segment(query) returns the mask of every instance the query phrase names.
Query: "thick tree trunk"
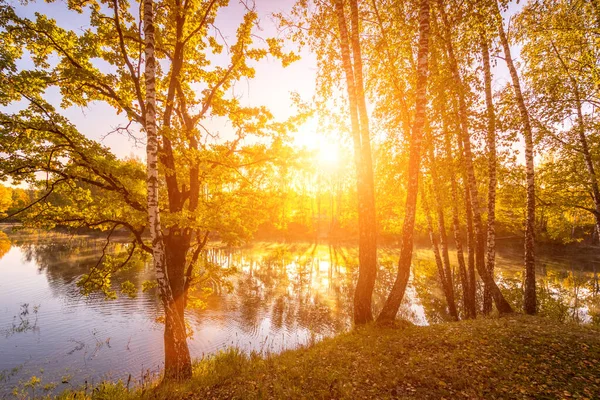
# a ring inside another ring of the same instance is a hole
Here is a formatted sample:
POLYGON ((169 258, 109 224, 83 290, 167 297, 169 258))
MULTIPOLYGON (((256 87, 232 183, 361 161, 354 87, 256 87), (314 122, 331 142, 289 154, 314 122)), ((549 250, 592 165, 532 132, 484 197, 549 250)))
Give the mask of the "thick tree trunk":
POLYGON ((407 182, 407 195, 402 239, 396 280, 378 318, 378 322, 389 322, 394 320, 404 295, 408 281, 412 259, 414 226, 418 191, 418 181, 420 168, 421 144, 426 115, 427 95, 428 61, 430 24, 430 11, 429 0, 421 0, 419 16, 419 41, 417 75, 415 109, 415 115, 410 142, 407 182))
POLYGON ((528 111, 522 93, 518 75, 512 59, 510 47, 504 29, 502 17, 497 6, 498 30, 500 41, 504 51, 505 60, 511 76, 512 83, 520 114, 523 126, 523 134, 525 142, 526 179, 527 183, 527 209, 525 239, 525 276, 524 311, 528 314, 535 314, 537 309, 535 267, 534 249, 535 241, 535 192, 534 169, 533 138, 532 130, 528 111))
POLYGON ((449 32, 449 24, 445 13, 443 1, 438 0, 439 7, 445 29, 445 38, 449 63, 457 89, 459 101, 459 113, 461 129, 460 129, 463 145, 465 166, 467 173, 468 185, 473 215, 473 222, 476 240, 475 265, 480 276, 490 292, 498 310, 501 313, 508 313, 512 312, 512 308, 506 300, 485 265, 485 234, 482 223, 477 185, 473 164, 473 159, 469 134, 467 108, 465 99, 464 90, 453 48, 449 32))
POLYGON ((167 257, 160 219, 159 206, 158 151, 158 143, 156 119, 156 62, 154 52, 154 45, 153 0, 144 0, 144 31, 146 60, 145 65, 146 100, 145 128, 147 135, 147 173, 148 213, 153 255, 153 260, 156 277, 165 315, 165 333, 164 337, 165 353, 165 380, 181 380, 191 377, 191 362, 187 344, 183 310, 179 310, 172 290, 167 272, 167 257))
POLYGON ((359 35, 360 31, 357 0, 350 0, 351 18, 351 39, 357 102, 360 124, 361 146, 361 158, 363 174, 364 207, 359 211, 363 213, 364 224, 361 234, 359 246, 359 259, 362 271, 359 271, 359 277, 355 294, 355 323, 361 324, 372 321, 372 298, 377 272, 377 234, 373 164, 370 137, 369 121, 366 104, 364 89, 362 59, 359 35))
POLYGON ((184 346, 180 345, 181 342, 186 343, 187 336, 184 317, 187 298, 186 275, 186 257, 190 244, 189 236, 184 234, 180 229, 172 228, 169 233, 165 238, 166 259, 169 282, 173 296, 172 303, 169 308, 177 312, 170 318, 165 318, 165 376, 170 379, 180 380, 191 377, 191 358, 187 344, 184 346), (190 368, 188 372, 188 365, 190 368))
MULTIPOLYGON (((489 272, 492 276, 494 275, 496 246, 495 241, 495 217, 496 195, 497 178, 496 169, 496 134, 495 113, 492 94, 492 77, 491 73, 488 40, 484 33, 482 34, 481 47, 484 75, 484 83, 486 98, 487 128, 486 144, 488 155, 488 210, 487 233, 487 254, 486 265, 489 272)), ((483 306, 483 314, 490 314, 492 307, 492 299, 488 289, 484 287, 483 306)))
POLYGON ((358 35, 358 12, 356 0, 351 0, 352 48, 354 63, 353 67, 350 54, 350 45, 344 9, 343 0, 335 0, 335 7, 340 35, 340 47, 343 67, 346 79, 349 102, 357 179, 358 215, 359 225, 359 274, 354 299, 354 324, 363 324, 373 320, 372 311, 372 296, 377 270, 377 259, 376 228, 373 172, 370 143, 370 137, 363 84, 360 45, 358 35))

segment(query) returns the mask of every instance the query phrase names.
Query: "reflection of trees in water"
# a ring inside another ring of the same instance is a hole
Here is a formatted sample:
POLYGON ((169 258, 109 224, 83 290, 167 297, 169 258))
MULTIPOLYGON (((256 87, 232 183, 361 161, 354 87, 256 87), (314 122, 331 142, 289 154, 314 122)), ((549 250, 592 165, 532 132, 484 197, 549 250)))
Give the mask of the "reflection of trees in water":
MULTIPOLYGON (((246 266, 236 283, 236 292, 240 322, 243 328, 252 334, 264 318, 270 318, 273 329, 291 331, 299 326, 320 334, 328 334, 347 329, 351 323, 354 290, 358 269, 358 254, 355 248, 310 245, 301 250, 295 249, 295 253, 282 245, 260 255, 253 249, 243 249, 233 256, 233 262, 246 266)), ((415 262, 415 274, 399 315, 412 321, 434 323, 449 320, 444 298, 438 283, 434 264, 425 260, 415 262), (414 311, 414 304, 418 305, 418 310, 414 311)), ((373 298, 375 312, 380 309, 395 278, 397 253, 383 250, 380 254, 380 268, 373 298)))
POLYGON ((236 317, 242 329, 253 335, 257 328, 266 318, 270 319, 272 329, 291 332, 300 327, 308 329, 317 334, 330 334, 344 329, 349 325, 341 287, 344 283, 338 266, 332 257, 316 253, 316 246, 312 245, 300 249, 296 248, 294 253, 289 247, 277 246, 261 254, 244 249, 234 252, 231 258, 241 271, 236 280, 234 296, 237 310, 236 317))
POLYGON ((9 237, 4 232, 0 231, 0 259, 10 250, 11 246, 11 241, 9 237))
POLYGON ((50 283, 57 282, 61 284, 68 284, 94 266, 101 252, 95 248, 94 241, 80 239, 75 241, 58 241, 31 243, 25 243, 20 246, 26 262, 33 262, 37 265, 40 272, 44 271, 50 283))
POLYGON ((267 299, 265 296, 264 291, 256 282, 257 278, 250 276, 242 276, 238 281, 236 292, 236 298, 239 300, 237 306, 239 311, 237 315, 239 323, 244 330, 254 333, 267 306, 267 299))
POLYGON ((35 305, 30 309, 30 303, 23 303, 20 307, 19 314, 13 317, 13 321, 11 327, 4 329, 0 330, 0 335, 3 335, 7 338, 15 334, 20 333, 31 331, 39 331, 38 322, 38 312, 40 305, 35 305))
MULTIPOLYGON (((538 262, 538 305, 540 314, 557 320, 581 323, 591 323, 600 324, 600 265, 595 260, 586 262, 576 259, 567 261, 554 259, 550 262, 538 262)), ((437 278, 434 262, 429 252, 419 251, 413 261, 413 270, 410 283, 414 297, 406 296, 398 316, 410 315, 408 304, 419 304, 428 323, 436 323, 449 320, 445 299, 437 278)), ((524 277, 521 258, 514 258, 505 254, 500 260, 496 275, 499 283, 508 301, 517 309, 522 309, 524 277)), ((381 267, 374 295, 374 303, 376 307, 382 294, 386 294, 395 277, 395 254, 380 253, 381 267)), ((460 281, 455 279, 457 298, 457 303, 461 303, 460 281)), ((482 302, 482 288, 480 284, 477 291, 477 301, 480 309, 482 302)))
MULTIPOLYGON (((242 330, 253 336, 264 319, 270 320, 272 330, 292 332, 300 328, 309 329, 317 334, 329 334, 349 328, 351 322, 354 288, 358 267, 357 248, 303 243, 287 245, 268 244, 262 247, 210 250, 209 260, 226 268, 236 266, 240 272, 231 279, 235 290, 230 294, 216 286, 214 295, 205 300, 212 321, 218 320, 226 326, 233 317, 242 330)), ((540 314, 559 320, 600 323, 600 265, 594 262, 568 264, 555 261, 538 266, 539 277, 538 293, 540 314)), ((46 276, 52 291, 76 301, 81 300, 79 289, 75 284, 79 277, 96 264, 105 242, 92 237, 51 234, 37 234, 24 237, 11 237, 13 245, 20 247, 26 260, 35 263, 46 276)), ((437 323, 448 320, 445 301, 433 260, 427 253, 417 252, 408 292, 399 315, 417 322, 437 323)), ((523 281, 521 260, 500 256, 497 277, 507 298, 516 308, 521 308, 523 281)), ((374 312, 380 309, 395 279, 398 255, 396 249, 381 249, 379 253, 379 271, 373 297, 374 312)), ((151 269, 134 268, 117 273, 113 278, 113 284, 117 289, 122 282, 129 280, 139 288, 144 281, 153 279, 151 269)), ((157 295, 153 291, 143 295, 145 301, 139 305, 156 314, 157 295)), ((193 310, 190 314, 197 325, 202 325, 206 312, 193 310)), ((456 278, 457 294, 462 293, 456 278)), ((0 257, 2 254, 2 239, 0 235, 0 257)), ((90 297, 101 300, 102 295, 90 297)))
MULTIPOLYGON (((55 233, 35 233, 35 234, 15 236, 13 243, 20 248, 25 261, 35 263, 39 271, 44 273, 51 291, 57 296, 65 296, 75 303, 83 298, 77 282, 82 275, 88 273, 98 262, 106 242, 102 239, 80 235, 67 235, 55 233)), ((127 268, 115 273, 111 277, 111 286, 118 292, 123 282, 130 281, 138 288, 142 287, 143 282, 154 279, 151 269, 139 268, 127 268)), ((159 304, 153 289, 144 295, 144 302, 159 304)), ((110 251, 114 254, 121 252, 123 243, 116 242, 111 245, 110 251)), ((92 293, 86 301, 104 301, 104 296, 99 293, 92 293)), ((123 296, 119 301, 126 301, 123 296)), ((99 308, 99 312, 106 311, 99 308)), ((106 312, 111 312, 107 308, 106 312)))
MULTIPOLYGON (((541 273, 538 277, 538 311, 540 315, 566 322, 587 323, 600 324, 600 290, 597 267, 593 265, 581 265, 577 269, 572 265, 567 269, 552 269, 542 265, 541 273), (590 270, 594 272, 586 272, 590 270)), ((519 272, 507 277, 503 277, 502 282, 503 289, 517 307, 521 307, 523 303, 523 274, 519 272)))
MULTIPOLYGON (((424 315, 426 320, 429 324, 453 321, 448 311, 447 305, 437 271, 437 267, 434 261, 428 260, 414 260, 415 270, 419 272, 413 275, 412 283, 418 298, 412 301, 418 300, 423 309, 424 315)), ((455 278, 454 282, 458 281, 455 278)))

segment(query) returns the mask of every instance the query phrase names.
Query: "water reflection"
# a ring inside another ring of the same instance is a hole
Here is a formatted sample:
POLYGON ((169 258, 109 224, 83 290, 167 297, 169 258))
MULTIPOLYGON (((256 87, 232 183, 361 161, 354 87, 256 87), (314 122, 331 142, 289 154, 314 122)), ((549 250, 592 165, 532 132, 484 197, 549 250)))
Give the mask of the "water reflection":
POLYGON ((23 303, 20 307, 19 313, 13 317, 13 321, 12 326, 4 328, 0 330, 0 334, 4 335, 7 338, 14 334, 21 333, 29 331, 38 331, 38 318, 37 316, 39 308, 39 305, 31 307, 31 313, 30 310, 30 303, 23 303))
POLYGON ((276 351, 341 331, 349 327, 351 307, 341 287, 345 285, 350 289, 353 280, 341 272, 322 250, 313 245, 298 245, 290 247, 270 244, 234 250, 228 249, 212 249, 208 255, 210 260, 226 267, 235 266, 239 272, 233 278, 233 292, 216 291, 209 299, 205 310, 192 312, 195 327, 203 324, 208 320, 221 324, 224 330, 239 330, 237 338, 244 348, 243 340, 250 341, 250 350, 272 350, 276 351))
MULTIPOLYGON (((567 269, 561 270, 542 268, 542 274, 538 278, 538 286, 537 290, 539 314, 564 322, 600 324, 600 288, 598 282, 598 276, 596 270, 591 273, 582 268, 577 269, 572 265, 567 269)), ((506 292, 509 293, 508 300, 522 307, 523 298, 524 277, 522 273, 517 273, 505 278, 502 282, 506 292)))
MULTIPOLYGON (((0 237, 0 345, 0 385, 0 397, 19 381, 37 373, 44 368, 44 382, 60 382, 65 374, 73 376, 69 384, 97 381, 104 377, 114 378, 145 377, 160 370, 162 362, 162 329, 159 304, 155 290, 141 291, 142 283, 154 278, 150 266, 141 265, 114 276, 112 283, 117 291, 123 281, 132 281, 139 289, 136 297, 121 296, 109 302, 101 294, 82 297, 75 282, 96 263, 104 244, 102 240, 92 237, 29 232, 0 237), (18 366, 16 373, 5 373, 18 366)), ((357 273, 357 251, 355 247, 302 243, 289 244, 258 243, 235 249, 215 247, 206 252, 206 260, 232 273, 227 280, 213 279, 204 283, 212 292, 203 298, 204 308, 189 309, 187 316, 192 333, 189 343, 193 357, 200 357, 228 346, 237 346, 246 351, 277 351, 298 346, 349 329, 351 325, 353 289, 357 273)), ((538 270, 540 313, 562 321, 600 323, 599 285, 595 262, 588 260, 562 260, 540 257, 538 270)), ((414 272, 399 315, 417 324, 429 324, 450 320, 432 256, 428 249, 415 252, 414 272)), ((497 278, 509 301, 518 308, 522 303, 523 280, 520 254, 510 249, 499 251, 497 278)), ((384 247, 379 254, 379 273, 373 299, 376 313, 382 305, 395 278, 398 249, 384 247)))

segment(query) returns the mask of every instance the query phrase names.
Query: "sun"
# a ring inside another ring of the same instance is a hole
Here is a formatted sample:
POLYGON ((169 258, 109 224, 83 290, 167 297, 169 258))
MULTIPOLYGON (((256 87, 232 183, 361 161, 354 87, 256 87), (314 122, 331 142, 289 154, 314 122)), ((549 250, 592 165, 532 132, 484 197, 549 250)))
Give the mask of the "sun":
POLYGON ((329 135, 319 133, 315 122, 311 121, 312 123, 305 124, 294 136, 294 143, 299 148, 304 148, 310 151, 314 154, 314 161, 318 168, 324 169, 330 171, 338 168, 342 162, 342 150, 339 142, 329 135))
POLYGON ((332 169, 340 165, 340 156, 339 147, 337 144, 327 141, 323 141, 318 144, 317 157, 319 165, 328 169, 332 169))

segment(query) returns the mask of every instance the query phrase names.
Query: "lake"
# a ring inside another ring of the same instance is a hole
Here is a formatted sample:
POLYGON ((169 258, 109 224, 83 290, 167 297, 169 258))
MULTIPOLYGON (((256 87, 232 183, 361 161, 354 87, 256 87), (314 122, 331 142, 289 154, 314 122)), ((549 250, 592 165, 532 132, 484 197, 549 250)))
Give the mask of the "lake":
MULTIPOLYGON (((7 231, 8 239, 0 240, 0 397, 7 397, 15 386, 22 386, 32 375, 40 378, 49 391, 87 384, 91 386, 104 379, 122 379, 137 384, 147 381, 161 372, 163 354, 161 314, 159 301, 155 290, 141 291, 142 283, 154 278, 150 265, 126 271, 112 279, 115 288, 127 279, 140 288, 135 298, 120 294, 116 300, 107 300, 100 294, 83 297, 77 285, 78 278, 96 263, 104 242, 94 237, 42 232, 12 233, 7 231)), ((349 329, 351 325, 353 288, 357 266, 357 250, 353 247, 306 243, 283 244, 262 242, 239 248, 229 248, 216 245, 206 253, 210 260, 224 267, 234 267, 237 271, 223 284, 213 284, 202 308, 189 310, 186 315, 192 330, 189 345, 193 357, 201 358, 233 345, 247 352, 277 352, 307 344, 349 329)), ((596 270, 598 259, 583 252, 571 252, 567 257, 560 251, 548 251, 537 257, 540 313, 559 320, 583 323, 600 323, 600 292, 596 270)), ((448 319, 431 251, 417 248, 414 259, 414 274, 400 311, 401 316, 417 324, 437 323, 448 319)), ((496 276, 509 301, 517 307, 522 301, 522 258, 519 247, 500 245, 496 276)), ((379 252, 380 270, 374 297, 374 308, 380 307, 394 278, 398 249, 385 247, 379 252)))

